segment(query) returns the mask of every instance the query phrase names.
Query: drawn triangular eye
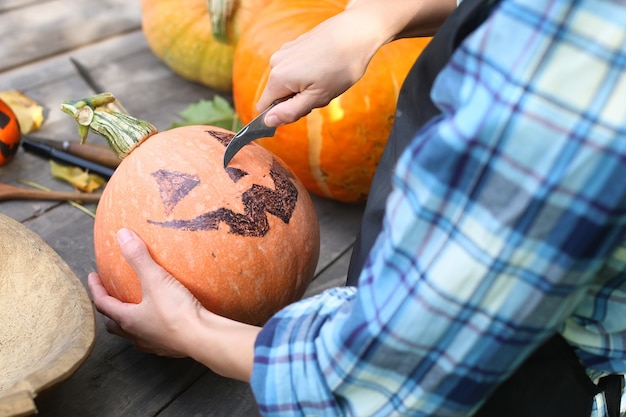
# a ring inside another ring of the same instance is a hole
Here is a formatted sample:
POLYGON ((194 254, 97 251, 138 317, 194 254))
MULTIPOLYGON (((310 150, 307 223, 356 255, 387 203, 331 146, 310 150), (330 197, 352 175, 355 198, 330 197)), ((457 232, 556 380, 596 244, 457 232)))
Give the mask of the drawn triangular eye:
POLYGON ((236 183, 242 178, 245 176, 249 175, 249 173, 245 171, 238 168, 230 167, 226 167, 225 170, 231 180, 236 183))
POLYGON ((200 179, 197 175, 173 171, 159 170, 151 174, 158 183, 159 191, 166 215, 169 215, 180 201, 185 198, 190 191, 200 184, 200 179))

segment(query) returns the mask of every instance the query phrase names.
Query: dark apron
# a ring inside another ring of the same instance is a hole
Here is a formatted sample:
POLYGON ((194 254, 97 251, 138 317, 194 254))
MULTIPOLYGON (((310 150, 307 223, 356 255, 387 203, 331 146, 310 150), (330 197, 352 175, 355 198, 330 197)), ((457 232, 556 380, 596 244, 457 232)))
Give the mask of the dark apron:
MULTIPOLYGON (((489 0, 465 0, 445 22, 411 69, 400 92, 394 125, 374 177, 366 206, 360 232, 355 243, 349 268, 347 285, 356 285, 367 256, 381 229, 386 200, 391 190, 391 174, 400 155, 422 126, 440 112, 430 100, 430 90, 437 75, 447 63, 457 46, 484 21, 497 1, 489 0)), ((598 386, 592 383, 571 347, 561 335, 555 334, 542 345, 504 382, 494 392, 474 415, 480 417, 590 417, 593 397, 604 389, 611 417, 619 417, 622 377, 615 375, 603 378, 598 386)))

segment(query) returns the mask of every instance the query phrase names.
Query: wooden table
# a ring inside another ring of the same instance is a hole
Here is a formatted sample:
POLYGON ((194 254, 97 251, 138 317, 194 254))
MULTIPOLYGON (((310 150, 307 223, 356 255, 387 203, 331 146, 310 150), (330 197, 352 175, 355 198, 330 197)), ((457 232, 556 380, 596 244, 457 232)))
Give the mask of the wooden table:
MULTIPOLYGON (((74 121, 58 109, 63 100, 85 97, 93 93, 70 62, 70 56, 84 64, 95 79, 118 97, 133 115, 153 122, 159 129, 166 129, 188 104, 215 95, 210 89, 186 81, 175 75, 151 53, 141 31, 140 0, 0 0, 0 90, 19 89, 45 107, 45 124, 33 136, 57 139, 77 139, 74 121)), ((89 357, 69 379, 40 394, 36 400, 40 415, 65 417, 178 416, 257 416, 255 401, 247 384, 220 377, 191 360, 163 358, 138 352, 126 340, 107 334, 98 314, 95 346, 89 357)), ((89 272, 95 269, 92 244, 93 218, 65 203, 37 201, 0 202, 0 212, 19 221, 38 234, 65 260, 84 283, 89 272)), ((362 207, 342 204, 314 197, 320 221, 322 245, 316 277, 307 294, 311 295, 331 286, 343 283, 354 237, 361 218, 362 207)), ((20 150, 14 160, 0 169, 0 182, 21 186, 17 180, 32 181, 56 190, 72 190, 72 186, 51 177, 48 161, 20 150)), ((90 134, 91 139, 97 142, 102 139, 90 134)))

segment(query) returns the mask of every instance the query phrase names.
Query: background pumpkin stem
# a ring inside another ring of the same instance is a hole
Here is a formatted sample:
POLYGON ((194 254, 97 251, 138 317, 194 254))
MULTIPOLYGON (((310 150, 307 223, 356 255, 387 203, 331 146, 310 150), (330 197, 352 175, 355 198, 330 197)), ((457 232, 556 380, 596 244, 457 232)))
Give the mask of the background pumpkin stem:
POLYGON ((235 0, 207 0, 207 4, 211 25, 211 31, 214 38, 218 41, 225 44, 231 44, 230 34, 230 28, 231 18, 235 4, 235 0))

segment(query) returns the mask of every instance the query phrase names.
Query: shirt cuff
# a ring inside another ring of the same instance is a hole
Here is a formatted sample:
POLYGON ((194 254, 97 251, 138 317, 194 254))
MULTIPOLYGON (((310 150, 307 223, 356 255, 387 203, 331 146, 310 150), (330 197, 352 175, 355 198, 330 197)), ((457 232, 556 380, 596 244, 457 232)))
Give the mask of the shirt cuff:
POLYGON ((318 355, 323 355, 318 349, 316 341, 324 324, 342 311, 344 306, 356 297, 356 287, 338 287, 326 291, 314 297, 305 299, 291 305, 280 311, 267 322, 256 339, 254 364, 250 384, 262 415, 267 416, 289 415, 294 416, 324 415, 328 417, 342 414, 323 372, 320 368, 318 355))

